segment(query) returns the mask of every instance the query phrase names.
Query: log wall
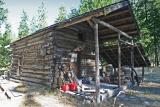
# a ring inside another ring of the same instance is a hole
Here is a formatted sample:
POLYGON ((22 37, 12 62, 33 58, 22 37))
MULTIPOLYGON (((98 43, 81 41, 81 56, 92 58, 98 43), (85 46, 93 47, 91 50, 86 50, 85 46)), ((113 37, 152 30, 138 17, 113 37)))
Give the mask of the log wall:
MULTIPOLYGON (((12 52, 12 70, 11 68, 12 77, 18 79, 31 82, 48 85, 54 85, 58 84, 55 79, 57 78, 57 72, 58 73, 62 70, 61 68, 62 66, 66 66, 70 63, 69 54, 74 49, 79 46, 83 46, 85 47, 82 52, 82 59, 85 58, 94 59, 93 57, 95 56, 91 55, 91 57, 89 54, 94 51, 94 40, 91 34, 90 36, 89 33, 85 33, 72 30, 68 29, 59 29, 61 30, 47 31, 47 30, 24 38, 15 42, 11 44, 12 52), (20 72, 20 76, 17 76, 17 71, 19 70, 20 72), (83 40, 81 40, 80 36, 82 36, 83 34, 83 40)), ((84 67, 83 65, 84 63, 82 65, 82 69, 85 69, 86 65, 84 67)), ((61 75, 59 74, 58 74, 59 77, 61 75)), ((79 62, 80 64, 83 62, 79 62)))
POLYGON ((45 32, 41 32, 37 34, 32 35, 28 37, 26 37, 11 44, 12 52, 12 66, 11 70, 12 78, 18 79, 35 83, 47 85, 50 85, 51 77, 51 65, 53 53, 53 48, 52 41, 53 39, 52 32, 46 31, 45 32), (17 71, 20 70, 20 74, 21 75, 17 76, 17 71), (41 51, 44 50, 43 52, 41 51))

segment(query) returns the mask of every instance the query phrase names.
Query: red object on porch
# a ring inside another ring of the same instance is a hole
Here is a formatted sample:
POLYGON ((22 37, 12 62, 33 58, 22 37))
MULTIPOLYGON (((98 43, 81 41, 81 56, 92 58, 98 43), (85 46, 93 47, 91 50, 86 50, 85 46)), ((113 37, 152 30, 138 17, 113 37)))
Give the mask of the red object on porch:
POLYGON ((65 91, 69 91, 69 84, 64 84, 61 86, 61 91, 62 89, 65 93, 65 91))
POLYGON ((77 84, 73 82, 74 83, 70 83, 69 86, 69 90, 72 91, 77 91, 77 84))

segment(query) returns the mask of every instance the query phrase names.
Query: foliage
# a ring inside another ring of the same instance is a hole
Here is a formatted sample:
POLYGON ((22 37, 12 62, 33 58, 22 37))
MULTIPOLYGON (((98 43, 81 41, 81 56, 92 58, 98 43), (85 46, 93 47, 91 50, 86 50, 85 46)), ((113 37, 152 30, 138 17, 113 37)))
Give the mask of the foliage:
POLYGON ((0 28, 1 26, 5 21, 7 18, 7 16, 8 10, 4 8, 4 4, 3 0, 0 0, 0 28))
POLYGON ((37 25, 38 29, 41 29, 47 26, 47 20, 46 22, 47 14, 46 16, 47 11, 46 10, 44 1, 43 0, 40 6, 37 11, 38 12, 38 16, 37 21, 38 22, 37 25))
POLYGON ((79 10, 80 14, 82 14, 89 11, 93 10, 93 1, 91 0, 81 0, 81 4, 79 10))
POLYGON ((79 15, 79 13, 78 9, 74 8, 72 10, 71 8, 70 14, 69 12, 68 18, 71 18, 79 15))
POLYGON ((82 14, 89 11, 99 8, 106 6, 112 3, 114 1, 110 0, 81 0, 81 4, 79 9, 80 13, 81 14, 82 14))
POLYGON ((138 23, 140 27, 140 31, 142 32, 140 39, 139 37, 139 42, 142 43, 145 48, 145 50, 148 55, 153 62, 157 67, 159 64, 159 58, 160 56, 158 52, 159 51, 160 35, 159 33, 160 29, 160 4, 159 0, 140 0, 134 3, 133 6, 134 12, 137 19, 138 23))
POLYGON ((77 10, 76 8, 71 9, 70 13, 69 14, 68 16, 66 10, 64 6, 62 6, 59 8, 59 12, 58 17, 55 22, 60 22, 68 18, 71 18, 87 12, 92 10, 106 6, 110 4, 114 1, 115 3, 115 0, 111 1, 113 0, 81 0, 80 2, 80 6, 77 10))
POLYGON ((36 32, 38 30, 43 28, 47 26, 47 20, 46 22, 47 17, 46 13, 47 13, 45 6, 45 2, 43 0, 40 6, 39 6, 37 11, 37 15, 33 16, 30 22, 30 27, 29 25, 30 29, 30 33, 36 32))
POLYGON ((11 55, 10 57, 11 53, 9 46, 11 42, 11 36, 12 34, 11 29, 11 25, 10 24, 6 24, 5 29, 5 30, 4 34, 0 36, 0 68, 5 68, 9 67, 9 66, 11 62, 11 55))
MULTIPOLYGON (((12 33, 11 32, 11 27, 8 23, 7 25, 6 23, 5 30, 4 34, 0 33, 0 68, 5 68, 9 67, 11 59, 10 60, 10 55, 11 53, 9 47, 9 43, 10 45, 11 40, 10 38, 12 33)), ((1 0, 0 1, 0 28, 3 23, 5 25, 7 19, 7 15, 8 11, 5 7, 4 5, 6 4, 1 0)))
POLYGON ((18 35, 20 39, 21 38, 22 38, 28 35, 29 33, 28 19, 27 13, 23 10, 22 13, 20 24, 18 29, 19 29, 18 35))
POLYGON ((65 13, 67 13, 65 8, 66 7, 62 6, 59 8, 59 12, 58 17, 55 22, 57 23, 62 21, 66 19, 67 19, 67 14, 65 13))

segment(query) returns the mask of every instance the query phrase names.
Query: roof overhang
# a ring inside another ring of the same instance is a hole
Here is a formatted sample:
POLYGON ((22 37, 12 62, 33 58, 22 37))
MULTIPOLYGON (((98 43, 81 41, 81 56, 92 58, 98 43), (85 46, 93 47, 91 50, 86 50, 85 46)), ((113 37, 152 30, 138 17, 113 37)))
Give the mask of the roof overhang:
MULTIPOLYGON (((72 18, 68 20, 55 24, 55 29, 59 29, 69 27, 73 27, 83 31, 84 29, 87 31, 92 31, 92 27, 91 22, 93 18, 96 18, 102 21, 106 22, 124 32, 133 37, 138 36, 139 34, 139 29, 136 22, 134 17, 133 14, 131 7, 128 1, 123 1, 116 3, 99 9, 91 11, 74 18, 72 18)), ((106 40, 117 38, 117 32, 114 31, 101 25, 99 25, 99 39, 103 41, 108 41, 106 40)))

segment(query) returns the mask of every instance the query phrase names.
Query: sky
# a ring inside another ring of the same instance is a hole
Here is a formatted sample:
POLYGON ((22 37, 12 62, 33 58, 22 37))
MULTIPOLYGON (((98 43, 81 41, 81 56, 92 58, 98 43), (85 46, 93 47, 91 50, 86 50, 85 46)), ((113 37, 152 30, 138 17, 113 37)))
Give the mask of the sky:
MULTIPOLYGON (((8 7, 8 21, 11 25, 12 27, 12 31, 16 36, 18 32, 18 28, 19 24, 22 11, 25 10, 27 13, 29 17, 29 20, 31 20, 33 16, 35 16, 37 14, 37 10, 40 5, 41 5, 42 1, 42 0, 4 0, 6 7, 7 9, 8 7)), ((64 6, 66 9, 68 13, 71 9, 79 7, 80 3, 80 0, 44 0, 45 1, 45 5, 47 12, 47 21, 48 25, 54 24, 54 22, 57 16, 58 16, 58 11, 59 13, 58 9, 62 6, 64 6)))

